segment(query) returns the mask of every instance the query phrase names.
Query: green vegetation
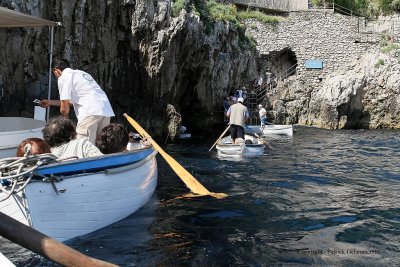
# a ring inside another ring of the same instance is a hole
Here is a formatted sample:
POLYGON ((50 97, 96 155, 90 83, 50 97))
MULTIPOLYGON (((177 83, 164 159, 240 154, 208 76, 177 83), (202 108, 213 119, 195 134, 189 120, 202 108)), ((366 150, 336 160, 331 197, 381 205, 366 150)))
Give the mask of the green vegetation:
POLYGON ((382 48, 381 47, 381 52, 384 53, 390 53, 392 51, 396 50, 400 50, 400 45, 395 43, 392 43, 388 45, 382 48))
POLYGON ((268 24, 276 24, 281 21, 283 21, 283 19, 282 17, 274 16, 269 16, 259 11, 246 10, 246 11, 237 12, 240 20, 250 19, 252 18, 257 20, 263 23, 268 24))
POLYGON ((182 9, 185 8, 185 4, 186 0, 175 0, 172 7, 172 15, 173 17, 177 17, 182 9))
POLYGON ((375 68, 377 68, 381 66, 382 65, 383 67, 384 63, 384 60, 382 59, 377 59, 379 60, 375 63, 374 67, 375 65, 375 68))
POLYGON ((275 25, 284 18, 273 16, 269 16, 261 12, 249 10, 243 11, 238 11, 235 5, 218 3, 214 0, 176 0, 173 5, 172 12, 172 16, 178 16, 181 10, 184 9, 188 12, 191 12, 198 15, 206 28, 206 32, 208 33, 212 32, 214 23, 220 21, 233 23, 237 27, 239 35, 239 42, 242 44, 247 43, 253 46, 255 41, 245 36, 245 28, 243 21, 247 19, 255 19, 263 23, 267 23, 275 25))
POLYGON ((337 6, 339 11, 340 10, 339 6, 352 11, 356 13, 357 15, 361 15, 369 18, 373 17, 377 17, 379 15, 387 15, 396 12, 400 11, 400 0, 312 0, 313 5, 318 6, 322 6, 325 4, 332 6, 333 2, 337 6))

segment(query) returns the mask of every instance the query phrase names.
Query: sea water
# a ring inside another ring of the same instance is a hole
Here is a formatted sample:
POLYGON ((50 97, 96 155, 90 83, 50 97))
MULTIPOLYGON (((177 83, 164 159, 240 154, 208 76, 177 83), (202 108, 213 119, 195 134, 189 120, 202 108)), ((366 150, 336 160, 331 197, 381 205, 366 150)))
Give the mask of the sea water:
MULTIPOLYGON (((292 138, 266 138, 274 149, 265 151, 263 156, 241 159, 219 159, 215 150, 210 154, 208 150, 215 140, 204 138, 167 145, 164 149, 211 191, 226 193, 230 196, 222 200, 210 197, 180 198, 189 191, 164 160, 158 155, 159 171, 159 182, 154 196, 146 206, 124 220, 88 235, 71 240, 66 243, 89 256, 124 266, 350 266, 399 266, 400 247, 400 132, 393 130, 324 130, 315 128, 297 127, 292 138)), ((52 263, 7 241, 1 240, 0 250, 18 266, 57 266, 52 263)))

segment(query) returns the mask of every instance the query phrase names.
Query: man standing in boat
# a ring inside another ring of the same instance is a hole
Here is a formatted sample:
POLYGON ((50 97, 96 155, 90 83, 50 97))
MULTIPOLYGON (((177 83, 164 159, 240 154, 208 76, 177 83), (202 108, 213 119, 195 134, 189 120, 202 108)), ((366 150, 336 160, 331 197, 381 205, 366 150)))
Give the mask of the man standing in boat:
POLYGON ((115 116, 108 98, 105 93, 91 75, 83 71, 71 69, 68 62, 56 60, 54 63, 53 72, 58 79, 58 88, 60 96, 60 100, 54 100, 42 99, 40 105, 45 108, 52 106, 60 106, 60 112, 63 117, 68 117, 70 110, 70 105, 73 105, 76 116, 78 120, 76 131, 77 133, 77 138, 87 137, 91 143, 95 143, 97 134, 102 130, 102 128, 110 124, 110 118, 115 116))
POLYGON ((234 142, 237 138, 242 138, 244 141, 244 128, 245 122, 249 120, 250 118, 247 107, 243 104, 244 100, 242 97, 239 97, 236 104, 231 105, 227 112, 227 117, 229 118, 230 130, 231 138, 234 142))

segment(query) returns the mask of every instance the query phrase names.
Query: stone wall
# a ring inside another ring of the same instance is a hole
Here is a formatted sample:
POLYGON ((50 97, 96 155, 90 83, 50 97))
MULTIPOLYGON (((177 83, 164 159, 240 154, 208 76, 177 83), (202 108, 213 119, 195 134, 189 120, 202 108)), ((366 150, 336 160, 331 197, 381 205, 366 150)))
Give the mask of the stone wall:
POLYGON ((284 72, 287 67, 297 61, 297 69, 292 75, 279 82, 275 88, 270 88, 265 103, 271 112, 271 119, 275 119, 275 123, 309 125, 332 129, 345 128, 400 128, 400 98, 398 94, 399 83, 397 78, 399 74, 400 66, 398 58, 400 51, 399 46, 392 46, 391 42, 396 42, 396 38, 387 38, 395 36, 397 22, 396 18, 386 18, 371 22, 366 22, 356 17, 346 16, 335 13, 330 10, 308 10, 310 11, 291 12, 285 21, 274 25, 264 25, 254 20, 247 21, 248 28, 247 33, 255 38, 259 55, 259 73, 264 71, 267 66, 276 74, 284 72), (303 63, 307 60, 322 60, 324 64, 323 69, 306 69, 303 63), (385 37, 388 45, 381 51, 381 45, 385 43, 380 40, 385 37))
MULTIPOLYGON (((261 57, 268 55, 274 52, 289 49, 294 52, 298 63, 297 71, 298 79, 309 86, 314 87, 318 87, 318 85, 326 75, 337 70, 340 66, 348 64, 357 59, 371 48, 371 43, 359 42, 358 23, 358 17, 344 16, 333 12, 333 10, 308 10, 306 11, 291 12, 284 22, 274 25, 267 25, 260 23, 255 20, 247 20, 247 33, 256 39, 257 45, 257 49, 261 57), (304 65, 305 60, 322 60, 324 65, 323 69, 317 69, 307 70, 304 65)), ((276 66, 275 73, 279 73, 286 70, 276 66)))

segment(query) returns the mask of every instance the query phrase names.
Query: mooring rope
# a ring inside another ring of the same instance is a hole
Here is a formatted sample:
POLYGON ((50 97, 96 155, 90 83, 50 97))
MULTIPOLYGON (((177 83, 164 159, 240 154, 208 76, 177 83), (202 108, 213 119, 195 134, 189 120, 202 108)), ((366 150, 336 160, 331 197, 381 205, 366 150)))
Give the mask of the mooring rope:
POLYGON ((56 161, 57 157, 52 154, 29 155, 27 152, 24 157, 14 157, 2 159, 0 161, 0 193, 2 192, 4 196, 0 197, 0 202, 8 199, 11 195, 19 192, 23 190, 30 182, 32 178, 35 174, 35 170, 41 166, 56 161))

